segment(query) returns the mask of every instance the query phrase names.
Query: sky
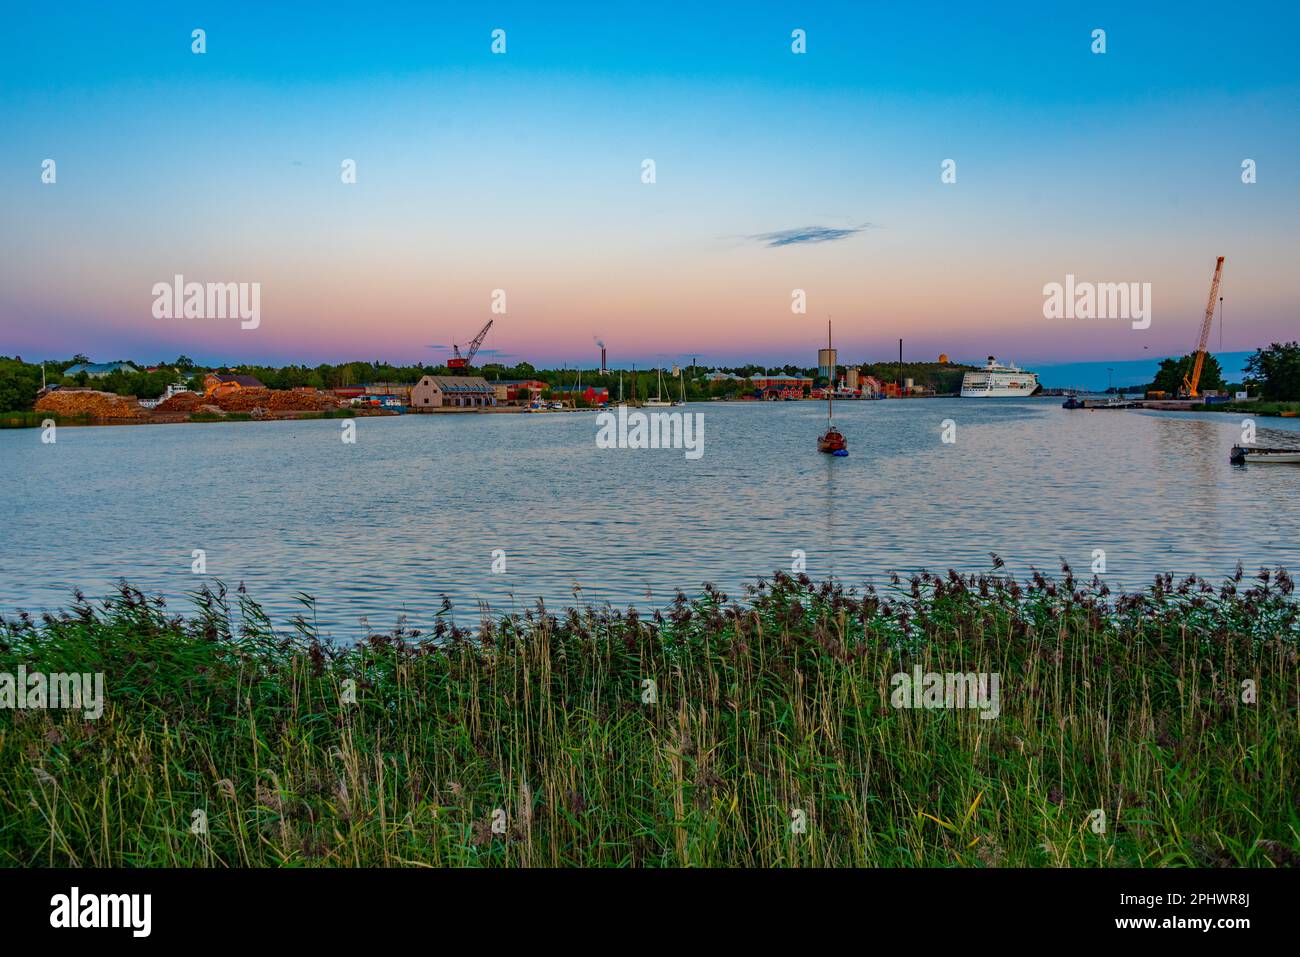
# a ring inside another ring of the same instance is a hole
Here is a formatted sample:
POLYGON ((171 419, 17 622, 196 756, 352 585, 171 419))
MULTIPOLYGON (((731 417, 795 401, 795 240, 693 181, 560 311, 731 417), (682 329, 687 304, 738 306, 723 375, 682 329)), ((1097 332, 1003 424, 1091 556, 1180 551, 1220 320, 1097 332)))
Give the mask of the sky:
POLYGON ((162 361, 183 353, 201 362, 439 362, 494 318, 480 361, 595 364, 599 337, 615 366, 680 361, 813 365, 830 315, 843 360, 892 359, 902 336, 907 359, 980 361, 990 354, 1028 366, 1149 361, 1194 349, 1216 257, 1225 255, 1223 350, 1238 353, 1300 334, 1300 67, 1290 45, 1300 20, 1295 4, 1256 4, 1231 12, 1207 3, 809 4, 107 4, 9 5, 0 42, 0 355, 162 361), (1150 328, 1121 319, 1045 319, 1043 286, 1073 275, 1080 281, 1151 283, 1150 328), (154 317, 154 285, 178 274, 187 281, 260 283, 260 322, 154 317), (193 53, 192 30, 205 30, 206 53, 193 53), (792 30, 805 31, 806 53, 792 52, 792 30), (1256 183, 1242 183, 1243 160, 1255 161, 1256 183), (1105 29, 1105 53, 1093 53, 1093 30, 1105 29), (342 182, 343 161, 355 161, 356 183, 342 182), (495 29, 505 30, 505 53, 491 51, 495 29), (44 160, 55 160, 55 183, 42 182, 44 160), (795 289, 804 291, 806 313, 791 311, 795 289), (955 163, 956 182, 941 181, 945 159, 955 163), (496 289, 505 291, 504 313, 491 312, 496 289))

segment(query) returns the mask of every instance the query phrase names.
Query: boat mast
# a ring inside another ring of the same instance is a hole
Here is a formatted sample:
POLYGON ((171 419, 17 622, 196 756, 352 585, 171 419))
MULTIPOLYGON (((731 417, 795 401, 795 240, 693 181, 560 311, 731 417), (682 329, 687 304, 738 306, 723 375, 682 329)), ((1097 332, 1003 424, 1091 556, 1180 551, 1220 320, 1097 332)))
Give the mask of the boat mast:
POLYGON ((831 321, 831 317, 828 315, 828 358, 832 358, 829 368, 828 389, 827 393, 828 403, 828 428, 833 428, 833 399, 835 366, 832 349, 831 321))

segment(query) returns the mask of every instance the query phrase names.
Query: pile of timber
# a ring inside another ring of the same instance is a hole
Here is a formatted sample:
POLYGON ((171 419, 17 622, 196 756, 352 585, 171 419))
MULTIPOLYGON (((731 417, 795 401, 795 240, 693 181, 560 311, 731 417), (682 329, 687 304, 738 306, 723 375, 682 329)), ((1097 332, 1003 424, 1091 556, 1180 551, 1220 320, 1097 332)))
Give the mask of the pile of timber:
POLYGON ((88 416, 95 419, 138 419, 148 417, 146 413, 133 398, 127 398, 111 393, 85 389, 59 389, 48 393, 37 401, 33 409, 38 412, 47 412, 69 417, 88 416))

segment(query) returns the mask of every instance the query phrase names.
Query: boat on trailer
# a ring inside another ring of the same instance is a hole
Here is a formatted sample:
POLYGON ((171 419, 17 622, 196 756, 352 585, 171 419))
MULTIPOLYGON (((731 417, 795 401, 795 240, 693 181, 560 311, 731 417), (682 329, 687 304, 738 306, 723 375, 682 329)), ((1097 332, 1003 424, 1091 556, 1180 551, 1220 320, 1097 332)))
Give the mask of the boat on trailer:
POLYGON ((1267 464, 1300 464, 1300 449, 1264 448, 1235 445, 1230 455, 1230 461, 1239 464, 1252 463, 1267 464))

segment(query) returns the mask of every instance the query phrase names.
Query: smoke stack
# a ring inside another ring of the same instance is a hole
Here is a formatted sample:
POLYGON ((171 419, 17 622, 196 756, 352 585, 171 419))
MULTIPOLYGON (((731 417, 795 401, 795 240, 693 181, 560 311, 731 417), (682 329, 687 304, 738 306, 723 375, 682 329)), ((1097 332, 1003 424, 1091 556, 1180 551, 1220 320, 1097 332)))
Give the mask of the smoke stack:
POLYGON ((603 345, 601 348, 600 365, 600 370, 602 375, 606 374, 607 370, 606 355, 606 349, 603 345))

